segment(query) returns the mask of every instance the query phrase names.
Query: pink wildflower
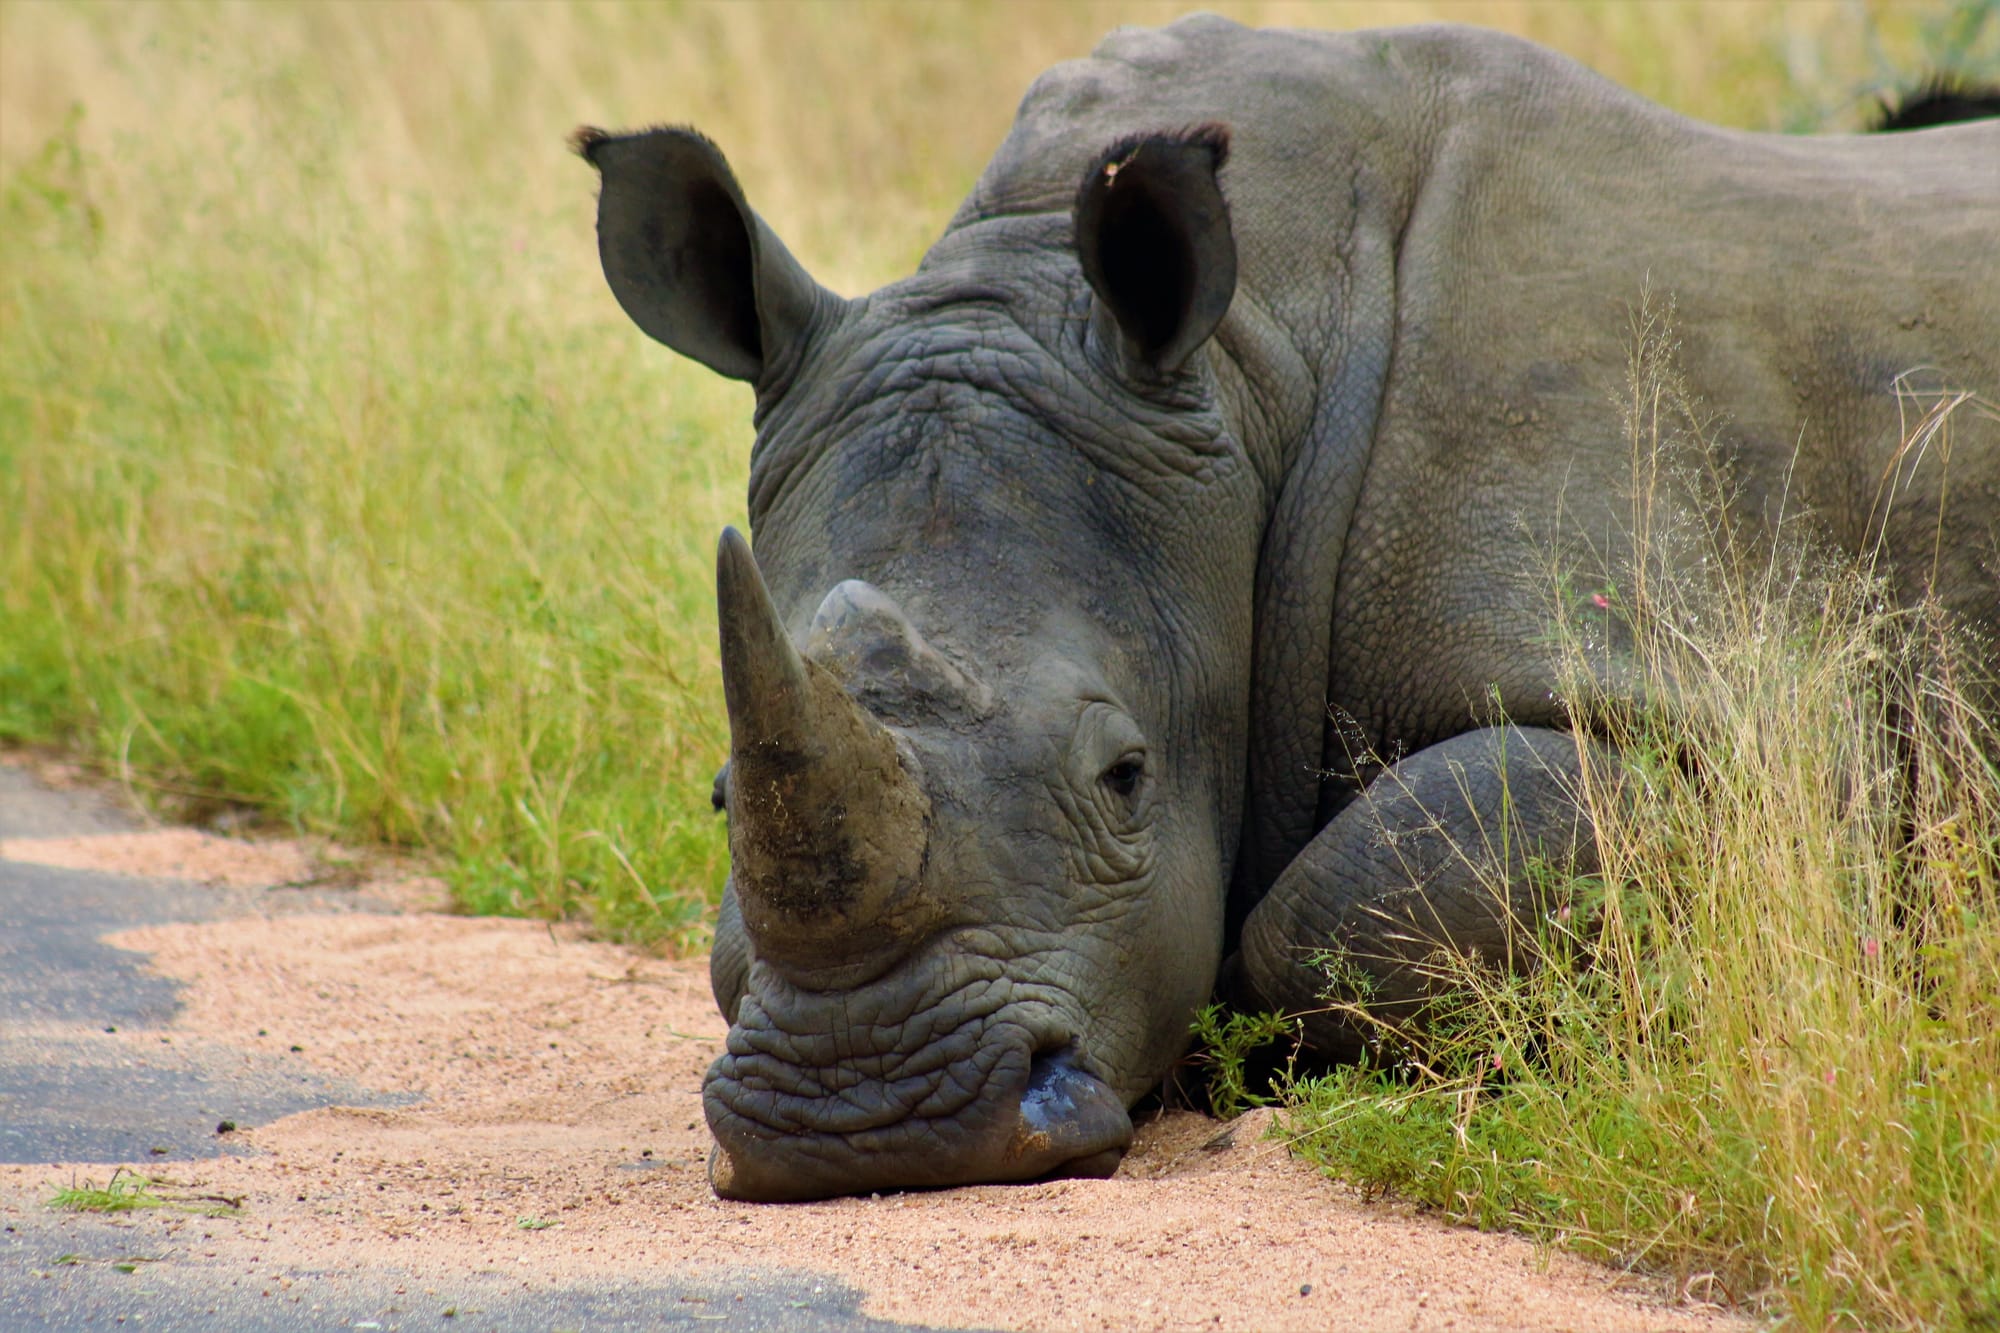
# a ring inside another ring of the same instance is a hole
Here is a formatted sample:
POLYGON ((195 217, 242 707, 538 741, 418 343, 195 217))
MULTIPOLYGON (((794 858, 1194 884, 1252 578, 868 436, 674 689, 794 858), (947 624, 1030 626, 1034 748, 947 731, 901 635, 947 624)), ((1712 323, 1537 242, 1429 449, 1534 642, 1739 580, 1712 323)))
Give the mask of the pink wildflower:
POLYGON ((1878 940, 1873 937, 1864 938, 1863 947, 1864 955, 1870 959, 1878 958, 1880 951, 1880 945, 1878 940))
POLYGON ((1603 610, 1608 610, 1611 605, 1609 598, 1602 593, 1594 593, 1591 598, 1592 605, 1598 609, 1603 610))

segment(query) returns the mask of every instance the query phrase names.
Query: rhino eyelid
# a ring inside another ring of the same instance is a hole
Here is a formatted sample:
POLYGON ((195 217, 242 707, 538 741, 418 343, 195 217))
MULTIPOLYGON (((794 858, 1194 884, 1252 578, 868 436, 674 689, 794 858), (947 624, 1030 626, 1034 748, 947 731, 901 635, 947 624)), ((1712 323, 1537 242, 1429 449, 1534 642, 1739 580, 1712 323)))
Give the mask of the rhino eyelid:
POLYGON ((1128 798, 1135 794, 1144 774, 1145 758, 1144 753, 1135 751, 1126 753, 1104 770, 1100 780, 1106 788, 1122 798, 1128 798))

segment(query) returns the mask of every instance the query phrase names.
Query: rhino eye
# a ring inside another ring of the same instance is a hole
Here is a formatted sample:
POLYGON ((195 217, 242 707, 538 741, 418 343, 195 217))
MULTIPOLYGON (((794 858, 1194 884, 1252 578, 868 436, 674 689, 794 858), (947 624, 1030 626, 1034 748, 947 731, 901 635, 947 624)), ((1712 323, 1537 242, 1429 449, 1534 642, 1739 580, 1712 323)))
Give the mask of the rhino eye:
POLYGON ((1138 754, 1129 754, 1122 757, 1105 770, 1100 779, 1105 788, 1122 799, 1130 799, 1136 792, 1144 773, 1144 757, 1138 754))

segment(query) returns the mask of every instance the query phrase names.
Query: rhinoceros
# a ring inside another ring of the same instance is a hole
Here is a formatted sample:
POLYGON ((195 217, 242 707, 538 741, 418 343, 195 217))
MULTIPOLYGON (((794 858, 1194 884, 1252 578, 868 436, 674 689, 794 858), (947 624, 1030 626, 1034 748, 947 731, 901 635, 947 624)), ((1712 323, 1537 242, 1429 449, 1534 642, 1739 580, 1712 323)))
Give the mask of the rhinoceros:
MULTIPOLYGON (((1159 30, 1122 30, 1034 82, 995 157, 912 276, 853 300, 821 288, 752 208, 719 148, 693 130, 578 131, 575 147, 600 172, 599 256, 617 302, 654 339, 756 389, 748 509, 753 540, 721 534, 716 584, 731 751, 722 780, 732 870, 716 927, 711 979, 730 1034, 704 1085, 714 1190, 749 1201, 1112 1172, 1132 1138, 1130 1107, 1163 1079, 1225 966, 1257 1003, 1308 1011, 1326 980, 1312 956, 1333 940, 1407 990, 1411 937, 1470 951, 1505 947, 1494 893, 1442 860, 1413 883, 1404 835, 1476 838, 1505 814, 1532 844, 1584 863, 1593 838, 1573 792, 1580 759, 1551 678, 1547 601, 1524 573, 1559 524, 1620 555, 1631 459, 1619 412, 1634 310, 1648 286, 1674 300, 1683 374, 1718 413, 1746 515, 1809 510, 1826 538, 1853 552, 1882 543, 1900 595, 1935 594, 1988 633, 2000 616, 2000 427, 1966 413, 1951 449, 1905 465, 1886 525, 1875 502, 1901 433, 1906 371, 1993 398, 2000 389, 2000 125, 1963 125, 1884 137, 1781 137, 1717 128, 1674 115, 1525 40, 1453 26, 1345 33, 1254 30, 1202 16, 1159 30), (1400 756, 1357 795, 1348 754, 1400 756)), ((1353 1033, 1324 1021, 1307 1036, 1337 1055, 1353 1033)))

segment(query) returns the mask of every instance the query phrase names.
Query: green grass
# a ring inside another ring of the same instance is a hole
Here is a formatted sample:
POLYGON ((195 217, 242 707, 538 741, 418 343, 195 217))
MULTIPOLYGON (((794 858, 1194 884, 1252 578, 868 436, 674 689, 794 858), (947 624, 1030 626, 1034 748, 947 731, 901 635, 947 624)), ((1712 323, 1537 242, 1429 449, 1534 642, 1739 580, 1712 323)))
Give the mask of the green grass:
POLYGON ((104 1186, 98 1186, 89 1181, 55 1188, 46 1205, 60 1211, 113 1213, 164 1207, 167 1201, 152 1192, 152 1180, 120 1168, 115 1170, 104 1186))
MULTIPOLYGON (((706 792, 724 737, 714 712, 706 567, 715 529, 739 516, 747 395, 616 333, 538 305, 559 280, 535 232, 493 216, 455 217, 444 199, 414 191, 394 200, 393 217, 322 174, 345 151, 334 117, 307 113, 287 139, 84 149, 81 109, 6 177, 0 208, 8 249, 0 291, 0 471, 10 523, 0 533, 0 738, 77 746, 196 816, 221 803, 252 806, 295 826, 440 852, 459 900, 472 910, 591 915, 605 930, 631 938, 689 942, 721 877, 724 852, 706 792), (143 212, 143 227, 106 221, 127 208, 143 212)), ((590 184, 580 165, 570 180, 579 244, 588 244, 590 184)))
MULTIPOLYGON (((1760 553, 1730 529, 1694 404, 1674 377, 1663 324, 1648 322, 1634 367, 1639 559, 1622 572, 1612 612, 1628 627, 1647 704, 1615 707, 1586 668, 1590 628, 1558 616, 1567 705, 1623 752, 1615 772, 1590 764, 1583 794, 1599 831, 1603 875, 1568 887, 1569 913, 1527 924, 1546 964, 1528 976, 1499 976, 1444 957, 1434 963, 1451 993, 1426 1034, 1386 1027, 1378 1067, 1346 1069, 1287 1088, 1298 1151, 1371 1191, 1395 1191, 1476 1226, 1515 1228, 1618 1265, 1673 1273, 1697 1295, 1783 1311, 1804 1327, 1992 1328, 2000 1318, 2000 752, 1969 652, 1931 609, 1899 610, 1871 570, 1830 558, 1799 536, 1760 553)), ((1368 1023, 1365 999, 1342 1005, 1368 1023)))
MULTIPOLYGON (((723 855, 705 795, 722 734, 702 697, 709 612, 700 574, 712 528, 733 517, 742 464, 738 398, 704 380, 482 301, 478 293, 510 260, 496 237, 456 237, 440 217, 413 218, 401 238, 421 254, 427 283, 371 254, 316 250, 248 221, 215 225, 215 200, 183 201, 153 239, 171 259, 132 290, 105 290, 103 253, 59 238, 88 232, 71 200, 15 187, 0 202, 0 227, 54 242, 0 292, 4 339, 9 581, 0 608, 6 691, 0 739, 68 739, 169 794, 256 806, 299 826, 446 852, 461 899, 474 909, 560 913, 583 901, 610 930, 651 938, 686 931, 697 918, 723 855), (639 862, 670 890, 652 892, 639 862)), ((321 200, 322 224, 339 233, 364 224, 360 210, 321 200)))
MULTIPOLYGON (((45 1205, 54 1210, 74 1212, 117 1213, 164 1208, 177 1212, 210 1216, 235 1216, 241 1211, 241 1197, 171 1193, 172 1183, 153 1179, 120 1167, 115 1169, 102 1187, 88 1180, 54 1188, 45 1205)), ((55 1262, 59 1264, 83 1262, 82 1256, 60 1256, 55 1262)))
POLYGON ((1194 1047, 1188 1061, 1205 1072, 1205 1104, 1212 1115, 1228 1120, 1253 1107, 1270 1105, 1279 1098, 1278 1092, 1258 1092, 1250 1086, 1253 1059, 1260 1050, 1288 1044, 1296 1055, 1299 1035, 1297 1022, 1285 1015, 1268 1012, 1233 1012, 1218 1003, 1201 1008, 1190 1027, 1194 1047))

